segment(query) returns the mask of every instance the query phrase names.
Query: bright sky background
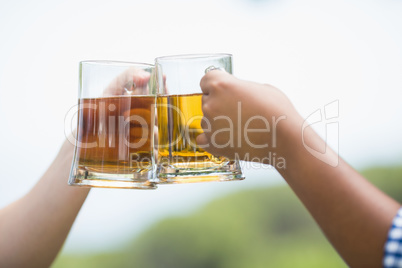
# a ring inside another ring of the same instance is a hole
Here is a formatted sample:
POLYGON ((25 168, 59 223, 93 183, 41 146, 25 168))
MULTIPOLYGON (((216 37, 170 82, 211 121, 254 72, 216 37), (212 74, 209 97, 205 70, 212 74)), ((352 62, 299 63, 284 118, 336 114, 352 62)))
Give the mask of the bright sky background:
MULTIPOLYGON (((78 87, 78 62, 82 60, 121 60, 153 63, 154 57, 175 54, 221 52, 234 54, 234 75, 244 79, 275 85, 287 94, 304 117, 334 101, 339 101, 339 131, 330 131, 327 139, 330 144, 339 147, 339 154, 357 168, 378 164, 402 164, 402 129, 400 121, 402 117, 402 2, 395 0, 340 0, 334 1, 258 0, 142 1, 135 0, 97 1, 80 0, 36 1, 21 0, 11 1, 2 0, 0 7, 0 208, 22 196, 34 185, 50 164, 64 139, 64 118, 69 108, 76 104, 78 87)), ((91 251, 107 249, 117 245, 159 219, 169 215, 187 213, 214 198, 230 192, 281 181, 275 171, 265 169, 245 168, 246 181, 235 182, 161 186, 157 191, 98 189, 92 190, 74 226, 65 246, 66 251, 80 250, 91 251)), ((324 124, 317 124, 317 130, 325 138, 324 124)))

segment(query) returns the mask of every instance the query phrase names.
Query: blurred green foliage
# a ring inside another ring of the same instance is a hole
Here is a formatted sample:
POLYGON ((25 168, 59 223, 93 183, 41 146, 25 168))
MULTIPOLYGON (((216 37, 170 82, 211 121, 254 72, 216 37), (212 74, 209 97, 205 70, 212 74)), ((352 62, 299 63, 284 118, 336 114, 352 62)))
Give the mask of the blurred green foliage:
MULTIPOLYGON (((278 186, 269 188, 247 190, 227 196, 212 202, 202 209, 186 217, 177 217, 165 219, 151 227, 122 250, 115 252, 83 256, 61 255, 54 264, 53 268, 70 267, 124 267, 167 268, 190 267, 194 268, 203 267, 238 268, 279 267, 347 267, 325 238, 306 210, 287 186, 278 186)), ((389 195, 402 202, 402 166, 366 169, 362 174, 389 195)))

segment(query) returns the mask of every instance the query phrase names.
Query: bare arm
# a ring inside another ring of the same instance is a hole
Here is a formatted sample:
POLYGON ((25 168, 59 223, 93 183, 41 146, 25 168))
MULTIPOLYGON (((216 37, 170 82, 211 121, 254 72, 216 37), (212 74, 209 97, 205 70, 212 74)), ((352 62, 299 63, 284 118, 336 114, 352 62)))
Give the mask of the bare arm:
MULTIPOLYGON (((0 211, 0 267, 46 267, 50 266, 63 244, 78 213, 89 192, 89 188, 80 188, 67 185, 74 151, 74 146, 66 140, 54 161, 40 180, 28 194, 0 211)), ((144 92, 148 93, 149 89, 147 85, 151 74, 138 69, 128 68, 113 80, 104 91, 104 96, 127 95, 144 92)))
MULTIPOLYGON (((276 168, 284 178, 315 219, 329 240, 347 264, 353 267, 381 267, 383 253, 383 249, 392 220, 400 206, 397 202, 381 192, 341 159, 337 165, 333 166, 325 163, 339 157, 332 150, 319 159, 312 155, 305 147, 302 141, 302 127, 304 121, 284 94, 272 86, 243 81, 223 72, 213 70, 202 78, 201 85, 204 93, 203 100, 203 108, 204 116, 211 124, 210 129, 204 123, 205 133, 197 137, 197 142, 212 153, 229 157, 244 159, 248 152, 251 159, 269 164, 267 156, 270 152, 284 158, 286 162, 286 168, 276 168), (232 138, 225 131, 213 136, 214 132, 225 127, 224 121, 215 121, 214 117, 222 115, 232 119, 233 129, 266 129, 266 122, 270 126, 269 131, 263 133, 259 132, 241 133, 235 132, 232 138), (213 143, 226 144, 229 138, 242 141, 240 146, 221 148, 213 143), (253 120, 246 126, 247 120, 256 116, 263 116, 267 121, 253 120), (241 113, 237 110, 241 102, 241 113)), ((312 129, 307 128, 304 133, 304 141, 318 151, 322 151, 326 144, 312 129)))
MULTIPOLYGON (((288 168, 279 171, 299 198, 307 208, 332 244, 345 261, 352 267, 381 267, 383 255, 383 249, 392 220, 400 206, 397 202, 386 195, 370 183, 340 158, 337 166, 333 167, 316 158, 307 151, 301 143, 301 133, 297 131, 286 140, 292 141, 292 150, 285 154, 288 161, 288 168)), ((316 133, 309 131, 307 135, 311 142, 316 143, 318 148, 324 143, 316 133)), ((301 125, 293 127, 302 130, 301 125)))
POLYGON ((50 266, 62 246, 75 219, 89 191, 89 188, 80 188, 68 186, 67 182, 70 170, 72 159, 74 146, 67 141, 63 145, 59 153, 54 161, 40 180, 29 193, 22 198, 6 207, 0 211, 0 267, 46 267, 50 266))

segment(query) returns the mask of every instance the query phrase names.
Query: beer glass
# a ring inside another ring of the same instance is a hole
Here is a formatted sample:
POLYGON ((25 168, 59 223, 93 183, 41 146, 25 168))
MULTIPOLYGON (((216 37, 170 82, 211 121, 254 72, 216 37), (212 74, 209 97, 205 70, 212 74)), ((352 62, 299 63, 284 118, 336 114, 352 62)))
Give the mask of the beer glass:
POLYGON ((156 189, 155 185, 152 181, 154 177, 154 169, 153 136, 155 120, 155 104, 156 100, 154 66, 149 64, 105 61, 84 61, 79 63, 79 87, 78 116, 75 140, 76 146, 69 181, 69 185, 115 188, 156 189))
POLYGON ((200 86, 200 80, 207 71, 213 69, 222 69, 232 74, 232 56, 228 54, 200 54, 196 55, 184 55, 159 57, 155 60, 158 85, 157 104, 158 140, 156 145, 157 153, 157 164, 156 173, 158 182, 163 184, 168 183, 180 183, 214 181, 227 181, 244 179, 239 162, 235 160, 213 155, 198 147, 196 143, 196 137, 202 132, 201 121, 203 116, 201 108, 202 104, 202 92, 200 86))

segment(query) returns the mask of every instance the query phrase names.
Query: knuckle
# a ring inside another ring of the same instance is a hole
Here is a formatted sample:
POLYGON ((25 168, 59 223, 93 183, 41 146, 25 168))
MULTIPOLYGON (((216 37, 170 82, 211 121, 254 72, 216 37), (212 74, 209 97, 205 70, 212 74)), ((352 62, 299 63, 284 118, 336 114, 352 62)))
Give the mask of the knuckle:
POLYGON ((208 118, 207 119, 213 115, 215 110, 216 110, 216 108, 214 104, 210 102, 208 102, 202 105, 202 110, 204 117, 208 118))
POLYGON ((210 82, 211 88, 215 89, 213 90, 218 90, 224 87, 225 87, 225 83, 222 79, 218 78, 215 79, 210 82))
POLYGON ((211 81, 211 87, 215 89, 216 90, 221 90, 229 88, 231 85, 231 81, 230 77, 229 77, 225 75, 220 75, 211 81))
POLYGON ((204 116, 203 119, 201 121, 201 127, 203 130, 207 129, 207 121, 205 120, 207 120, 204 116))
POLYGON ((211 108, 210 107, 211 105, 209 101, 203 101, 201 107, 201 109, 204 115, 209 112, 211 108))
POLYGON ((209 113, 210 109, 210 107, 209 103, 204 103, 201 108, 204 115, 205 116, 209 113))

